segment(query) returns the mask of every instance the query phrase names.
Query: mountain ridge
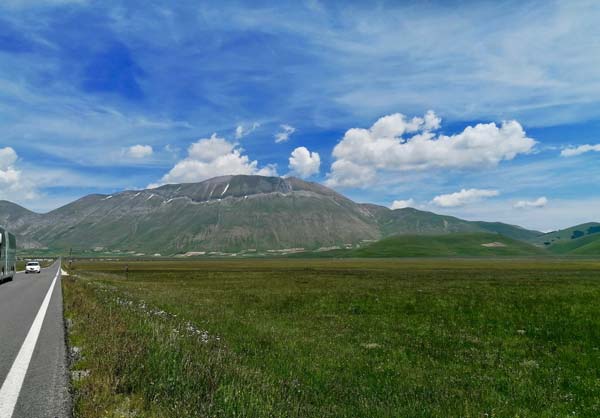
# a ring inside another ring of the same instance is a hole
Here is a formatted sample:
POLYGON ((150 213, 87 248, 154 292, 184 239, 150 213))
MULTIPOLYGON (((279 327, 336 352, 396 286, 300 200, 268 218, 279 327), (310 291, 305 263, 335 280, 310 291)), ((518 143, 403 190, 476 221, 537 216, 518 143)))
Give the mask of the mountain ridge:
POLYGON ((365 241, 372 241, 394 235, 417 234, 433 235, 451 233, 499 233, 515 239, 533 239, 542 233, 507 224, 469 221, 410 208, 392 210, 383 206, 366 203, 357 203, 337 192, 317 183, 309 182, 296 178, 233 175, 212 178, 199 183, 169 184, 152 189, 124 191, 110 195, 92 194, 81 198, 45 214, 37 214, 19 206, 7 202, 0 206, 0 222, 15 231, 25 247, 61 249, 75 248, 86 249, 128 250, 151 254, 176 254, 197 251, 212 251, 235 252, 250 250, 262 251, 292 248, 317 249, 321 247, 357 245, 365 241))

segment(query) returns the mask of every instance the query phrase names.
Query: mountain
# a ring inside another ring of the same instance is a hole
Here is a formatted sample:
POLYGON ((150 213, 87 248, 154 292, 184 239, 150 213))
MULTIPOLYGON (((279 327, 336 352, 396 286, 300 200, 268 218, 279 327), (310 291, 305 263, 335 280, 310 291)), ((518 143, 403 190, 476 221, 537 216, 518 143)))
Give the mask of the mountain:
POLYGON ((46 214, 36 214, 16 205, 5 202, 0 208, 0 221, 22 238, 20 242, 35 248, 43 245, 52 249, 132 251, 148 254, 159 253, 165 255, 207 251, 237 252, 242 251, 260 251, 295 248, 316 249, 321 247, 340 246, 378 240, 388 236, 400 234, 501 233, 509 237, 533 239, 541 233, 506 224, 467 221, 409 208, 393 210, 377 205, 359 204, 322 185, 292 178, 235 175, 218 177, 198 183, 167 185, 154 189, 123 192, 111 195, 90 195, 46 214))
POLYGON ((533 239, 532 242, 541 247, 545 247, 552 252, 558 254, 589 255, 596 255, 600 254, 600 223, 586 223, 569 228, 544 234, 533 239))
POLYGON ((493 233, 454 233, 456 234, 432 235, 399 235, 386 238, 362 248, 350 251, 348 256, 353 257, 429 257, 472 256, 527 256, 545 254, 544 250, 530 244, 493 233))
MULTIPOLYGON (((168 185, 149 190, 127 191, 112 195, 90 195, 44 215, 27 226, 28 236, 53 248, 91 249, 96 248, 131 250, 147 253, 175 254, 191 251, 240 251, 250 249, 262 250, 298 247, 315 248, 343 243, 355 243, 365 239, 379 239, 379 232, 374 227, 370 214, 348 199, 320 185, 295 179, 253 176, 224 176, 194 184, 168 185)), ((23 226, 8 224, 8 228, 23 232, 23 226)))
POLYGON ((514 239, 525 240, 530 240, 540 235, 540 232, 528 230, 520 227, 502 223, 469 221, 450 216, 446 216, 410 208, 391 210, 385 207, 368 204, 360 205, 370 212, 377 221, 382 236, 402 234, 432 235, 450 233, 466 233, 487 232, 498 233, 514 239))
POLYGON ((44 245, 33 239, 28 235, 27 231, 30 225, 36 225, 42 216, 28 210, 16 204, 6 201, 0 201, 0 225, 6 226, 16 233, 20 248, 40 248, 44 245))

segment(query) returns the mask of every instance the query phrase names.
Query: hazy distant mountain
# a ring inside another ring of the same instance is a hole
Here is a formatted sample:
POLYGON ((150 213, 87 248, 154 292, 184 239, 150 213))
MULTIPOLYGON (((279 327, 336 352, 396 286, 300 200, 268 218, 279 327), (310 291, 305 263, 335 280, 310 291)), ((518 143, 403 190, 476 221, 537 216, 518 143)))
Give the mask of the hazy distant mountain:
POLYGON ((163 186, 156 189, 123 192, 112 195, 91 195, 43 215, 33 213, 16 205, 5 202, 0 206, 0 222, 16 232, 28 246, 44 245, 50 248, 65 249, 72 247, 80 250, 101 247, 108 249, 131 250, 146 253, 176 254, 192 251, 237 251, 255 249, 260 251, 272 249, 297 248, 312 249, 358 243, 364 240, 375 240, 395 234, 432 234, 493 232, 517 239, 532 239, 542 233, 500 223, 472 222, 409 208, 393 210, 377 205, 359 204, 319 184, 307 182, 294 178, 286 178, 238 175, 219 177, 199 183, 163 186))
POLYGON ((16 233, 20 248, 39 248, 45 246, 30 237, 28 233, 29 228, 38 224, 43 215, 40 215, 30 211, 16 204, 5 201, 0 201, 0 225, 6 226, 16 233))

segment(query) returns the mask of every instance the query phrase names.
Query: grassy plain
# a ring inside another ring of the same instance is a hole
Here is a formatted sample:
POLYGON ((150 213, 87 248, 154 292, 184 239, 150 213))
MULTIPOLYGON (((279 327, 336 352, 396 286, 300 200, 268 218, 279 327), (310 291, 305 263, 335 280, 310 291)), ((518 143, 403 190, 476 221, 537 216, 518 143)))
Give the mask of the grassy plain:
POLYGON ((154 417, 532 417, 600 416, 600 261, 443 259, 367 260, 268 260, 264 259, 126 263, 76 262, 71 277, 63 279, 66 314, 70 321, 70 344, 83 349, 74 369, 89 371, 89 376, 75 382, 75 405, 77 417, 145 416, 154 417), (125 264, 130 265, 127 278, 124 272, 125 264))
POLYGON ((380 257, 446 257, 461 256, 465 257, 472 256, 488 257, 499 256, 520 256, 545 255, 544 250, 527 243, 492 233, 472 233, 468 234, 449 234, 432 236, 428 235, 407 235, 388 237, 367 246, 350 251, 351 256, 363 258, 380 257))

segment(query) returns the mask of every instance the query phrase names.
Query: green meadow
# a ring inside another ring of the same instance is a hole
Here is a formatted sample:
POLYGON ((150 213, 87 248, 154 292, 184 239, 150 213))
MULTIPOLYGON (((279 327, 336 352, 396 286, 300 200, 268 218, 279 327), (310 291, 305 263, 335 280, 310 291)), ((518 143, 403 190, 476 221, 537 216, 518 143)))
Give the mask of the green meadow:
POLYGON ((539 256, 547 253, 542 249, 525 242, 509 238, 498 234, 486 233, 479 233, 461 234, 457 233, 433 236, 423 235, 405 235, 388 237, 367 246, 350 251, 350 256, 359 258, 400 257, 451 257, 460 256, 469 257, 522 256, 539 256))
POLYGON ((600 260, 508 259, 483 259, 281 259, 132 262, 76 262, 63 283, 65 312, 69 328, 69 341, 73 352, 75 411, 76 417, 539 417, 600 417, 600 260))

